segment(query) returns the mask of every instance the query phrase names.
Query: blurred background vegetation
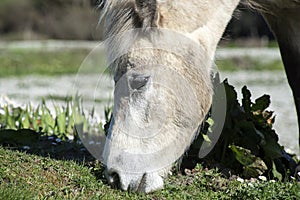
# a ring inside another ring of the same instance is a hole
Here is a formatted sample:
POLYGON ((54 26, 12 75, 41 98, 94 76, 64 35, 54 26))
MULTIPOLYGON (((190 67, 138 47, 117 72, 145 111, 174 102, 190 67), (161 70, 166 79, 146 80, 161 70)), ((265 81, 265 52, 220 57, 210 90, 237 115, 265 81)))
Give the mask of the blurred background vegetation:
MULTIPOLYGON (((98 26, 99 13, 95 6, 99 0, 21 0, 0 0, 0 34, 1 40, 28 40, 53 39, 76 40, 97 40, 101 39, 101 27, 98 26)), ((224 36, 225 45, 229 36, 237 42, 242 41, 243 45, 247 40, 250 44, 261 45, 267 45, 269 41, 274 39, 263 19, 258 13, 241 5, 236 12, 234 18, 230 23, 224 36)))
POLYGON ((48 39, 83 40, 97 40, 101 38, 100 32, 97 27, 99 14, 96 9, 96 4, 97 0, 18 0, 0 0, 0 36, 2 40, 14 40, 18 39, 23 40, 48 39))

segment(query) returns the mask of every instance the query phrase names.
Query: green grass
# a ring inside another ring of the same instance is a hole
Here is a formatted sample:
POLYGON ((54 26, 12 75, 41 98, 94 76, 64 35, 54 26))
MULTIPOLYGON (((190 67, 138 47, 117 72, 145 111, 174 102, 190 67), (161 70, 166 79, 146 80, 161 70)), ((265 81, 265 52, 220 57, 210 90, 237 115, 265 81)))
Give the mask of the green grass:
POLYGON ((173 175, 167 178, 165 189, 148 195, 130 193, 112 189, 107 184, 103 176, 103 167, 96 161, 80 162, 76 162, 71 160, 55 159, 48 157, 43 157, 6 149, 0 147, 0 199, 98 199, 295 199, 300 198, 300 187, 299 183, 287 183, 264 181, 257 181, 253 183, 246 182, 242 183, 235 180, 229 180, 224 178, 214 170, 207 170, 198 165, 194 171, 185 176, 181 175, 173 175))
POLYGON ((222 40, 220 41, 219 46, 229 48, 234 48, 247 47, 251 46, 252 47, 258 47, 277 48, 279 47, 277 42, 276 40, 272 40, 266 41, 265 42, 259 39, 249 38, 239 38, 241 39, 236 39, 222 40))
MULTIPOLYGON (((30 75, 34 74, 43 75, 51 75, 73 74, 77 73, 79 68, 83 61, 90 52, 90 50, 78 49, 69 50, 49 51, 44 51, 15 49, 13 50, 0 50, 0 77, 17 76, 30 75)), ((281 60, 267 62, 250 58, 235 58, 233 59, 227 59, 217 60, 216 62, 218 69, 222 71, 245 70, 284 70, 281 60)))
POLYGON ((255 70, 259 71, 264 70, 284 70, 284 67, 281 60, 266 61, 253 59, 254 58, 247 58, 241 57, 243 58, 236 58, 228 59, 216 60, 216 64, 219 70, 224 71, 228 71, 247 70, 255 70))
POLYGON ((85 58, 89 53, 89 50, 85 50, 70 50, 48 51, 20 50, 0 50, 0 77, 14 76, 18 76, 31 74, 48 75, 75 74, 78 70, 78 69, 85 58))

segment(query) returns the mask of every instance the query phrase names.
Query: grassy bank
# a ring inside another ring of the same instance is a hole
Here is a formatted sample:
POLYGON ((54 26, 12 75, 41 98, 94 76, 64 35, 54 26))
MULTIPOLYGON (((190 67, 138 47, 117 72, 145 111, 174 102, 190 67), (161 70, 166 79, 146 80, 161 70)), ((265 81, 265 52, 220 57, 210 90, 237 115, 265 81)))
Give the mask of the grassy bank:
MULTIPOLYGON (((78 69, 83 61, 90 52, 90 50, 84 49, 73 49, 54 51, 44 51, 17 49, 9 50, 0 50, 0 77, 15 76, 30 75, 34 74, 45 75, 53 75, 72 74, 77 73, 78 69)), ((228 59, 217 60, 216 62, 218 69, 222 71, 245 70, 283 70, 283 66, 280 60, 277 60, 266 62, 262 60, 257 60, 253 58, 232 58, 228 59)))
POLYGON ((265 62, 264 60, 260 60, 252 58, 246 57, 247 58, 241 57, 243 58, 233 58, 218 60, 216 60, 216 64, 219 70, 222 71, 228 71, 247 70, 255 70, 259 71, 264 70, 284 70, 284 67, 281 60, 272 60, 265 62))
POLYGON ((199 164, 193 172, 187 172, 187 176, 179 175, 172 175, 166 181, 166 185, 165 189, 148 195, 140 194, 135 194, 112 189, 108 186, 103 176, 103 167, 96 161, 80 162, 75 156, 73 160, 55 159, 8 150, 0 147, 0 199, 12 199, 300 199, 300 187, 299 183, 293 182, 284 183, 269 181, 261 181, 255 180, 249 181, 237 180, 234 178, 230 180, 224 178, 219 174, 213 170, 203 169, 199 164))
POLYGON ((69 74, 76 73, 84 59, 88 54, 90 50, 71 50, 49 51, 20 50, 14 49, 16 50, 0 50, 0 77, 15 76, 30 75, 34 74, 45 75, 54 75, 69 74))

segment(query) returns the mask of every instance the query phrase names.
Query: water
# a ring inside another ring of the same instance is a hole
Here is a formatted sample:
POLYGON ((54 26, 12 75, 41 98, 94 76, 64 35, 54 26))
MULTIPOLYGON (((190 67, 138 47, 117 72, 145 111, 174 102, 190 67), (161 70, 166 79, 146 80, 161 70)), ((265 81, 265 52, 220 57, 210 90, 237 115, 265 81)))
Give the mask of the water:
MULTIPOLYGON (((100 118, 104 118, 104 107, 108 106, 112 103, 113 89, 113 82, 108 75, 100 75, 94 74, 92 75, 67 75, 50 77, 44 76, 28 76, 4 78, 0 78, 0 97, 2 94, 2 101, 4 101, 6 96, 15 105, 21 106, 27 103, 31 103, 34 107, 41 103, 44 98, 47 104, 54 115, 54 105, 65 105, 65 97, 79 95, 83 98, 83 105, 88 111, 95 107, 100 118)), ((1 97, 0 102, 1 104, 1 97)))
MULTIPOLYGON (((99 76, 97 75, 82 75, 78 78, 74 74, 54 77, 38 76, 27 76, 15 78, 0 78, 0 94, 5 94, 16 104, 21 105, 30 102, 34 105, 41 103, 42 98, 46 98, 49 106, 64 104, 63 100, 67 95, 71 96, 75 94, 79 89, 84 99, 84 107, 88 109, 95 107, 100 118, 104 119, 104 107, 112 103, 113 81, 106 75, 99 76), (80 85, 76 87, 76 82, 80 85)), ((221 72, 221 76, 228 79, 230 84, 234 85, 238 93, 240 100, 241 96, 241 88, 246 84, 252 93, 252 100, 256 99, 264 94, 269 94, 271 97, 271 103, 270 110, 275 111, 276 118, 274 127, 279 135, 280 143, 293 152, 299 152, 298 145, 298 132, 296 114, 292 94, 287 82, 284 71, 237 71, 233 72, 221 72)))

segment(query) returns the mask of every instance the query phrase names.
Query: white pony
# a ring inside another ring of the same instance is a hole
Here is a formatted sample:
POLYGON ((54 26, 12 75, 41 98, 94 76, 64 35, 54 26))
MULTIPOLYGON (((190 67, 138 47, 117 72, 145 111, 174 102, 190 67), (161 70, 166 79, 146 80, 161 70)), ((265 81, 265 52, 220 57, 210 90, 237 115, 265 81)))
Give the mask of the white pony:
MULTIPOLYGON (((103 156, 106 167, 106 175, 109 183, 118 186, 122 189, 149 193, 163 187, 163 180, 172 165, 185 151, 189 146, 194 138, 198 128, 211 106, 212 99, 211 72, 217 45, 240 0, 113 0, 104 0, 101 5, 102 9, 102 20, 107 48, 107 57, 114 74, 115 88, 113 118, 111 122, 103 156)), ((293 91, 298 113, 300 108, 300 76, 300 0, 250 0, 250 5, 262 12, 278 40, 289 81, 293 91)))

